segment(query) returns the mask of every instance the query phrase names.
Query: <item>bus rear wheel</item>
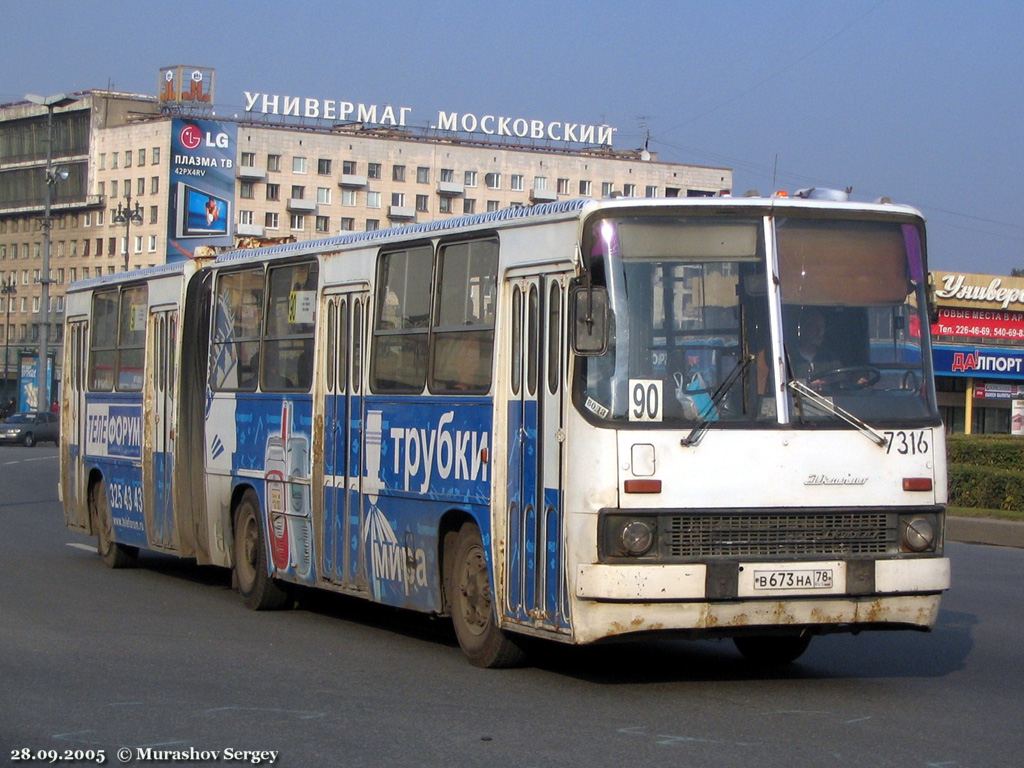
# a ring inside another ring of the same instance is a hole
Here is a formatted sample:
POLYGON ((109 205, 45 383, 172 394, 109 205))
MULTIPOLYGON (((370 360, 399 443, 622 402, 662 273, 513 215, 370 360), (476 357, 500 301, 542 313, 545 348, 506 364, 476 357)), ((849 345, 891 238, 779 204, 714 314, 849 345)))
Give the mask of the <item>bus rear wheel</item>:
POLYGON ((733 639, 738 650, 745 659, 759 666, 770 667, 778 667, 788 665, 800 657, 807 649, 812 639, 810 634, 805 633, 801 635, 786 635, 740 636, 733 639))
POLYGON ((453 558, 448 574, 447 591, 454 628, 460 647, 471 663, 483 668, 503 668, 521 664, 525 657, 523 650, 511 637, 497 626, 496 614, 486 558, 479 530, 471 523, 464 523, 455 540, 454 551, 445 555, 453 558))
POLYGON ((276 610, 285 607, 289 601, 289 593, 269 575, 265 540, 259 517, 259 503, 255 493, 250 489, 244 493, 236 510, 234 537, 234 564, 237 586, 246 606, 253 610, 276 610))
POLYGON ((94 529, 97 535, 97 552, 104 564, 113 569, 133 567, 137 564, 138 548, 120 544, 113 541, 113 525, 106 494, 104 481, 100 478, 92 485, 90 495, 90 509, 94 529))

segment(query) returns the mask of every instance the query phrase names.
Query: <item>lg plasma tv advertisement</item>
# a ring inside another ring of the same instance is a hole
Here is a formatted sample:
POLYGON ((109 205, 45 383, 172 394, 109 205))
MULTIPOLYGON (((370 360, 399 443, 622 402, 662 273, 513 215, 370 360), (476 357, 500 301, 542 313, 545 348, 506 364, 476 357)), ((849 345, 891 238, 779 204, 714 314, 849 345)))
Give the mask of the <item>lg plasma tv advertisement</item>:
POLYGON ((237 129, 235 124, 209 120, 175 118, 172 122, 169 216, 168 221, 168 263, 195 258, 196 249, 201 246, 228 247, 233 245, 233 214, 235 185, 235 152, 237 129))

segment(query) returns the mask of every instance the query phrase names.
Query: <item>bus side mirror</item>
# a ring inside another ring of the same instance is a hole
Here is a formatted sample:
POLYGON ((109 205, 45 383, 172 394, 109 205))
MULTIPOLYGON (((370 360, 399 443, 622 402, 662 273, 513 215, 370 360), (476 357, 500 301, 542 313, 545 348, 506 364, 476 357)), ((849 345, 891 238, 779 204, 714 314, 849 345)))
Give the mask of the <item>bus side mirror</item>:
POLYGON ((606 352, 608 341, 608 300, 606 288, 599 286, 589 286, 576 289, 572 294, 572 348, 575 353, 582 356, 600 356, 606 352))

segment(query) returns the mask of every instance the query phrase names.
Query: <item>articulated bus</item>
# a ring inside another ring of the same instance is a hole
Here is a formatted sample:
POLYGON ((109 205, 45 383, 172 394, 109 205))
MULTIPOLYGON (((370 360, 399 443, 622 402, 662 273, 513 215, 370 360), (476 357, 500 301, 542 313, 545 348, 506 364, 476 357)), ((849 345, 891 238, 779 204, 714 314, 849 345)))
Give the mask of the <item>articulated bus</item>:
POLYGON ((820 633, 931 628, 951 575, 944 552, 945 448, 932 377, 924 222, 917 210, 893 204, 776 197, 560 202, 398 228, 267 247, 76 283, 67 295, 62 397, 61 491, 68 527, 97 537, 98 554, 109 567, 129 566, 146 549, 229 568, 246 605, 257 610, 287 606, 298 584, 451 618, 460 647, 474 664, 497 668, 521 661, 526 636, 579 644, 648 633, 733 639, 741 654, 760 663, 788 663, 820 633))

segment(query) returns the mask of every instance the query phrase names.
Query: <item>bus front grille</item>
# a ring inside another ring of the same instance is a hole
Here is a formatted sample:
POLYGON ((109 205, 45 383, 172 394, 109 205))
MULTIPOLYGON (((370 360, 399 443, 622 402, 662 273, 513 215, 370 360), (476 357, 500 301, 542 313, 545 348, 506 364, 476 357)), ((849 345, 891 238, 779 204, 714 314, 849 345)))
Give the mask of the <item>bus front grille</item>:
POLYGON ((820 511, 778 512, 763 512, 754 514, 734 513, 720 514, 705 512, 660 516, 661 558, 669 560, 686 560, 710 558, 799 558, 879 555, 898 551, 898 528, 896 514, 878 511, 866 512, 824 512, 820 511))

